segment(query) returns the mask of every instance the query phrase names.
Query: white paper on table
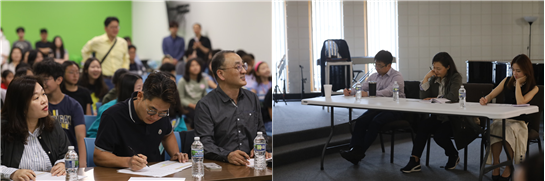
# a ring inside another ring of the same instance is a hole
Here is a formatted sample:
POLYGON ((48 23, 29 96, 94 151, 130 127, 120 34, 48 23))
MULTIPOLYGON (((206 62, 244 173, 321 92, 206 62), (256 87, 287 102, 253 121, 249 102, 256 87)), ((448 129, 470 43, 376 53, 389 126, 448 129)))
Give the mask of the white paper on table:
MULTIPOLYGON (((254 158, 252 158, 248 160, 250 163, 250 164, 246 166, 251 167, 252 167, 253 169, 255 161, 254 158)), ((272 159, 272 157, 265 160, 266 161, 272 160, 272 159)))
POLYGON ((187 168, 190 168, 192 164, 191 162, 181 163, 177 161, 164 161, 153 165, 149 167, 145 167, 142 169, 137 171, 133 171, 129 169, 121 169, 117 171, 120 173, 132 174, 139 175, 157 177, 163 177, 183 170, 187 168))
POLYGON ((142 177, 132 177, 127 181, 185 181, 185 178, 158 178, 142 177))
MULTIPOLYGON (((36 175, 36 180, 41 181, 58 180, 65 180, 66 176, 65 175, 61 176, 52 176, 50 172, 34 171, 34 172, 36 175)), ((78 175, 78 179, 81 179, 86 177, 88 176, 84 176, 78 175)))

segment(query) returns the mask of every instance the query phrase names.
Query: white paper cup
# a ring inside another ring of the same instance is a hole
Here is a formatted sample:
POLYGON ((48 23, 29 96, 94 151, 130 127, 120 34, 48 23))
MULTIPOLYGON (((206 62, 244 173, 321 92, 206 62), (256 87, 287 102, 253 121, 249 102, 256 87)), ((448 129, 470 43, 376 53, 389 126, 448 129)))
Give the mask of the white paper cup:
POLYGON ((327 98, 331 98, 332 85, 330 84, 326 84, 324 85, 324 89, 325 97, 327 98))

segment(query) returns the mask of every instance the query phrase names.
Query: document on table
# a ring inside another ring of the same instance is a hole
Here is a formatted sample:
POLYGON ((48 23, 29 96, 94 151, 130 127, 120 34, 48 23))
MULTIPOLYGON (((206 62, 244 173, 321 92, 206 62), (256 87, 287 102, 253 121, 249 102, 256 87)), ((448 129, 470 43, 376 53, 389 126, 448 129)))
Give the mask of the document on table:
POLYGON ((120 173, 132 174, 139 175, 157 177, 163 177, 183 170, 187 168, 190 168, 192 164, 191 162, 182 163, 175 161, 162 161, 164 162, 160 162, 148 167, 144 167, 143 169, 137 171, 133 171, 129 169, 121 169, 117 171, 120 173))
POLYGON ((185 181, 185 178, 157 178, 141 177, 132 177, 127 181, 185 181))
MULTIPOLYGON (((58 180, 65 180, 66 176, 65 175, 61 176, 52 176, 50 172, 34 171, 35 174, 36 172, 36 180, 41 181, 58 180)), ((87 177, 85 176, 78 175, 78 179, 81 179, 87 177)))

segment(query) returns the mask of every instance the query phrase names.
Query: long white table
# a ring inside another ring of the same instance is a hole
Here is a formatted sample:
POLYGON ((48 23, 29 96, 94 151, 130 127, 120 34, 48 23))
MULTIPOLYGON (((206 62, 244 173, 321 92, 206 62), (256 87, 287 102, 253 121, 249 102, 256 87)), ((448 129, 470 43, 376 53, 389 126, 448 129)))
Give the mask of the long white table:
MULTIPOLYGON (((530 114, 539 112, 538 106, 516 107, 506 104, 490 104, 483 106, 478 103, 467 102, 465 108, 460 108, 458 103, 447 103, 443 104, 427 102, 419 99, 410 99, 400 98, 399 102, 395 102, 391 97, 365 97, 358 101, 352 96, 337 95, 330 98, 320 97, 304 99, 300 102, 304 105, 331 106, 331 127, 329 139, 324 146, 321 159, 321 170, 323 170, 323 165, 325 152, 333 135, 334 121, 334 107, 350 108, 349 119, 351 119, 351 108, 384 110, 423 113, 455 115, 486 117, 490 119, 503 119, 503 130, 500 138, 505 138, 505 119, 514 117, 525 114, 530 114)), ((485 168, 486 160, 490 151, 490 132, 486 131, 482 138, 487 140, 486 153, 484 158, 481 158, 481 169, 479 179, 481 181, 484 174, 498 167, 512 164, 511 157, 507 152, 508 161, 502 163, 497 165, 485 168)), ((486 121, 486 127, 490 129, 490 121, 486 121)), ((506 144, 504 140, 504 148, 506 148, 506 144)))

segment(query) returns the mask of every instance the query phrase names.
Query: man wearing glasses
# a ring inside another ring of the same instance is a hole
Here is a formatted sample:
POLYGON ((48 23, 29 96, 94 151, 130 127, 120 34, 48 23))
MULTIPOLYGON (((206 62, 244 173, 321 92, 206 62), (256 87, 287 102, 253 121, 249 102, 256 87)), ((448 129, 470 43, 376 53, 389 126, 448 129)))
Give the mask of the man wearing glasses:
POLYGON ((170 106, 176 104, 176 95, 178 94, 175 82, 171 80, 167 73, 161 72, 156 72, 150 74, 146 80, 141 91, 133 93, 132 97, 109 108, 102 115, 95 143, 94 160, 96 166, 129 168, 134 171, 144 168, 148 162, 157 162, 165 160, 158 149, 161 142, 167 153, 171 156, 171 160, 176 160, 183 162, 188 161, 188 154, 179 152, 177 143, 172 126, 168 118, 170 106))
POLYGON ((117 69, 122 68, 129 69, 130 62, 129 58, 128 49, 128 45, 125 39, 117 36, 119 32, 119 19, 116 17, 107 17, 104 23, 104 29, 106 33, 102 35, 95 37, 87 42, 84 46, 81 51, 83 60, 87 60, 88 58, 92 56, 100 60, 105 83, 111 90, 114 86, 111 80, 114 73, 117 69))
MULTIPOLYGON (((391 121, 394 121, 400 118, 402 114, 400 112, 392 111, 372 110, 370 109, 355 120, 355 125, 352 136, 349 149, 340 151, 341 156, 355 165, 357 165, 359 161, 365 157, 365 152, 375 140, 378 133, 381 130, 382 126, 391 121)), ((391 65, 393 58, 390 52, 381 49, 375 56, 375 68, 377 72, 372 74, 362 85, 362 97, 367 97, 369 94, 369 81, 376 81, 376 96, 383 97, 393 97, 393 87, 394 81, 397 81, 399 88, 399 97, 403 98, 405 97, 404 90, 404 80, 401 74, 397 71, 391 68, 391 65)), ((344 89, 344 96, 351 96, 355 94, 355 90, 350 90, 344 89)))
MULTIPOLYGON (((195 111, 195 133, 200 139, 204 146, 204 158, 211 159, 231 163, 235 165, 245 165, 249 164, 248 159, 254 156, 253 147, 253 141, 259 130, 266 136, 266 131, 262 119, 260 103, 257 95, 250 91, 242 88, 246 83, 245 77, 247 66, 237 54, 233 51, 219 51, 212 59, 211 65, 216 79, 218 83, 218 87, 209 93, 197 103, 195 111)), ((270 158, 271 154, 267 152, 265 158, 270 158)))

